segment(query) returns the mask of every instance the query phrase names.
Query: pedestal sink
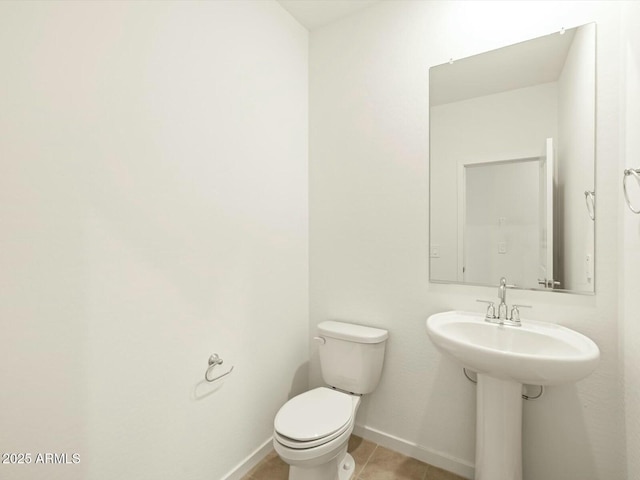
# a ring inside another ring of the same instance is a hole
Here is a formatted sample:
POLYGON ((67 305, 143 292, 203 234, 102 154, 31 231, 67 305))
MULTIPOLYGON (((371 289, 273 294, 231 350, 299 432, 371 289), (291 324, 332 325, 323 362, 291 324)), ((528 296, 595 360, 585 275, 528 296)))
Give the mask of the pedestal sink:
POLYGON ((476 449, 475 480, 522 480, 522 384, 550 386, 578 381, 592 373, 599 363, 599 349, 591 339, 575 331, 558 325, 542 322, 523 320, 520 326, 510 326, 487 322, 482 314, 454 311, 431 315, 426 322, 428 335, 440 351, 456 360, 464 367, 477 372, 478 385, 477 394, 476 449))

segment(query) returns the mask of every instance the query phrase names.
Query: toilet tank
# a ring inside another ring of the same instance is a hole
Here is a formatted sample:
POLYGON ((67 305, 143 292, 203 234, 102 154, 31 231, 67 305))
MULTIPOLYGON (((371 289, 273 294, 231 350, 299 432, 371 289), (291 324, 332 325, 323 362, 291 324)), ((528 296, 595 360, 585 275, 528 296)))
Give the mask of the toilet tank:
POLYGON ((376 388, 380 380, 388 331, 377 328, 335 321, 324 321, 317 325, 320 343, 319 352, 321 369, 323 378, 328 385, 344 391, 359 394, 368 394, 376 388))

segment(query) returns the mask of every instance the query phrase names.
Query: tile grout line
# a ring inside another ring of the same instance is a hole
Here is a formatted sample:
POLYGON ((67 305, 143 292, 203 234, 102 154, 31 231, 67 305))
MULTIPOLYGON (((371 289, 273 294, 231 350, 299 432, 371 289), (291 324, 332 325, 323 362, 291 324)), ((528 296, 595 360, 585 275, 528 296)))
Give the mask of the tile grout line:
MULTIPOLYGON (((373 456, 379 445, 380 444, 375 443, 375 447, 365 461, 358 475, 358 478, 360 478, 364 472, 366 467, 373 456)), ((357 480, 359 479, 354 479, 357 480)))

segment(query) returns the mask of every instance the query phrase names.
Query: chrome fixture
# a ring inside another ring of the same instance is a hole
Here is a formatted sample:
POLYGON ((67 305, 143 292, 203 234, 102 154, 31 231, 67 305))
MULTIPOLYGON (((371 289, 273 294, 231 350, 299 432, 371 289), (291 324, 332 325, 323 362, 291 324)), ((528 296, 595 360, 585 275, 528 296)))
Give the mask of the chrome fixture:
POLYGON ((213 378, 209 378, 209 373, 217 366, 223 364, 223 359, 219 357, 218 353, 213 353, 215 354, 211 355, 208 361, 208 367, 205 373, 205 380, 208 382, 214 382, 232 373, 234 368, 233 366, 225 373, 219 375, 213 378))
POLYGON ((537 279, 538 284, 544 287, 544 288, 553 289, 560 286, 561 284, 560 282, 552 279, 548 279, 544 278, 546 279, 537 279))
POLYGON ((505 277, 501 277, 498 289, 498 297, 500 301, 496 310, 496 306, 493 301, 481 300, 476 300, 479 302, 488 304, 487 311, 485 317, 485 321, 502 325, 517 326, 521 325, 519 308, 533 308, 528 305, 514 304, 509 313, 509 308, 506 302, 506 294, 507 288, 514 288, 516 285, 508 285, 505 277))
POLYGON ((500 301, 498 308, 498 319, 506 319, 507 317, 506 291, 507 288, 506 279, 505 277, 501 277, 500 282, 498 289, 498 297, 500 301))
POLYGON ((632 212, 636 214, 640 214, 640 209, 636 208, 631 202, 628 195, 626 181, 629 176, 634 176, 637 182, 640 184, 640 169, 625 169, 623 179, 623 190, 625 201, 628 207, 632 212))
POLYGON ((595 191, 584 191, 586 205, 589 217, 592 219, 590 220, 595 220, 595 191))
MULTIPOLYGON (((521 395, 523 400, 535 400, 541 398, 544 393, 544 385, 536 385, 539 389, 539 393, 534 396, 530 396, 524 393, 521 395)), ((475 375, 475 379, 467 370, 464 366, 462 369, 465 377, 473 384, 477 385, 478 381, 476 372, 471 372, 475 375)), ((523 385, 523 390, 526 391, 529 385, 523 385)))

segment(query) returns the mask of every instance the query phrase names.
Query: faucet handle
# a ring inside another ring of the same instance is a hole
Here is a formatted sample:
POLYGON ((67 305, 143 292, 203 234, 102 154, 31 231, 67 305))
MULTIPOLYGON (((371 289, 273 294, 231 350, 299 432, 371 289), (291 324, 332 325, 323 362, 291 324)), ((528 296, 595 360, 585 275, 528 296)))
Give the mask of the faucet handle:
POLYGON ((528 305, 517 304, 513 304, 512 307, 510 316, 510 320, 514 322, 520 322, 520 315, 519 308, 533 308, 532 306, 528 305))
POLYGON ((496 318, 495 311, 495 305, 493 301, 492 301, 477 299, 476 301, 481 303, 485 303, 489 305, 487 307, 486 318, 492 319, 496 318))
POLYGON ((560 286, 561 282, 552 279, 548 279, 544 278, 546 279, 538 279, 537 283, 542 286, 546 288, 555 288, 560 286))

